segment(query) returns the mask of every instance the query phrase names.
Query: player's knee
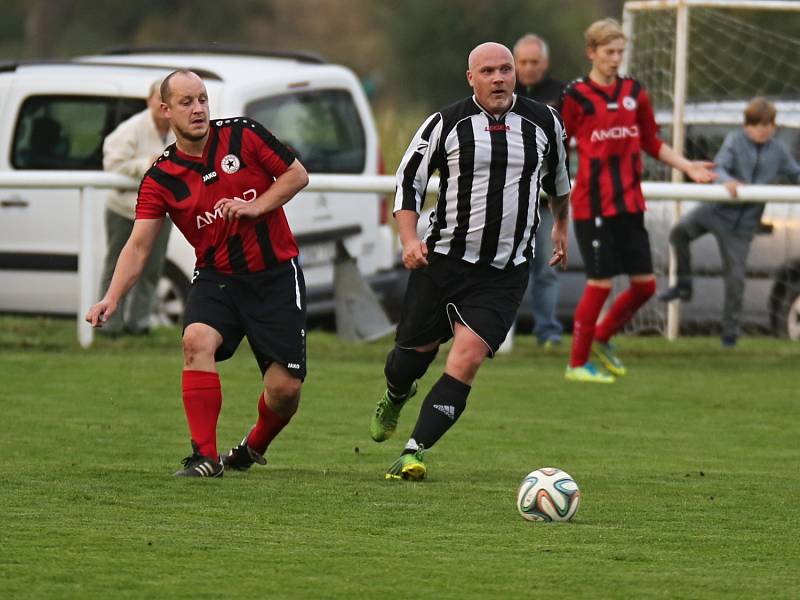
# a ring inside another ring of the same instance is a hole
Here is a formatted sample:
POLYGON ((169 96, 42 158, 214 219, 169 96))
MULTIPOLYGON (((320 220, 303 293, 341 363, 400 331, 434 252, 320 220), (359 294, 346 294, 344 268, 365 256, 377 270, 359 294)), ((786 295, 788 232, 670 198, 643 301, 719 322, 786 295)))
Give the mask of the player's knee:
POLYGON ((487 356, 487 349, 485 345, 479 345, 478 344, 461 347, 457 349, 454 347, 451 351, 451 356, 452 360, 451 364, 462 372, 474 375, 487 356), (456 352, 453 354, 453 349, 456 352))
POLYGON ((185 362, 188 364, 199 359, 213 357, 216 351, 217 343, 213 336, 195 329, 187 328, 183 336, 183 350, 185 362))
POLYGON ((277 403, 287 405, 296 404, 300 395, 302 384, 301 380, 291 377, 287 377, 273 382, 269 382, 266 387, 266 391, 268 396, 277 403))

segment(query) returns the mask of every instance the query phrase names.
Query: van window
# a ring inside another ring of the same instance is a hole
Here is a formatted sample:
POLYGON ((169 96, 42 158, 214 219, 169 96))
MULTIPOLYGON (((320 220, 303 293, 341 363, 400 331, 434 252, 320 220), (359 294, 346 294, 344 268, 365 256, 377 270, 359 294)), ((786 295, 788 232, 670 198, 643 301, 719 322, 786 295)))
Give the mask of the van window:
POLYGON ((102 146, 105 137, 122 121, 146 108, 146 103, 143 99, 89 96, 31 96, 25 100, 21 108, 16 126, 12 149, 11 162, 15 169, 102 170, 102 146))
POLYGON ((293 93, 263 98, 245 106, 246 115, 262 124, 280 140, 292 149, 309 172, 324 173, 363 173, 365 166, 365 137, 363 125, 351 95, 347 90, 332 89, 293 93))

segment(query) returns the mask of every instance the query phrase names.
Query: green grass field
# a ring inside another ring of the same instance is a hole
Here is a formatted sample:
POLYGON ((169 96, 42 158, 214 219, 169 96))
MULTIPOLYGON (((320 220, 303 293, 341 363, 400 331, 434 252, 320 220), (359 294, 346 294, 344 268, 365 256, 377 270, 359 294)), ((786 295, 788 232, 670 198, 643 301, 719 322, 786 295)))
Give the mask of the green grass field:
MULTIPOLYGON (((0 598, 534 598, 800 598, 798 494, 800 490, 800 345, 766 338, 745 338, 735 351, 721 351, 716 338, 692 338, 671 344, 659 338, 623 338, 619 343, 631 375, 611 387, 564 383, 565 348, 548 354, 520 335, 513 353, 487 363, 479 375, 464 417, 428 456, 429 480, 421 483, 385 482, 382 477, 412 429, 420 399, 443 367, 440 356, 401 419, 399 436, 382 445, 373 444, 366 433, 372 406, 382 390, 382 363, 391 340, 368 345, 342 345, 330 334, 312 333, 309 340, 309 373, 299 414, 268 451, 269 465, 246 474, 229 473, 221 480, 179 480, 170 476, 189 449, 180 395, 179 332, 162 329, 148 339, 100 340, 87 352, 74 342, 74 322, 0 317, 0 407, 2 411, 0 498, 4 519, 0 535, 0 598), (542 466, 559 466, 572 474, 581 486, 584 500, 574 522, 563 524, 528 523, 515 514, 515 492, 525 473, 542 466)), ((221 367, 225 403, 218 431, 221 450, 238 441, 254 419, 259 380, 256 364, 246 347, 221 367)))

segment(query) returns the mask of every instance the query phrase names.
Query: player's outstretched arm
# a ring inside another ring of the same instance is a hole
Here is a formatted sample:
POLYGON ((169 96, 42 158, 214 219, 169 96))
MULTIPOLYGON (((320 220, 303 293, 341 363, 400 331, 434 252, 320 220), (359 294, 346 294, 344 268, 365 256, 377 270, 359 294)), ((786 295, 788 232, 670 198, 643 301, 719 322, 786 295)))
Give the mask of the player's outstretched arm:
POLYGON ((674 150, 666 144, 662 144, 659 150, 658 159, 666 164, 683 172, 696 183, 709 183, 717 179, 718 175, 711 170, 715 167, 714 162, 706 161, 690 161, 674 150))
POLYGON ((131 235, 120 253, 110 285, 103 298, 91 307, 84 319, 94 327, 101 327, 117 309, 119 302, 134 284, 140 275, 165 219, 139 219, 135 220, 131 235))
POLYGON ((257 218, 284 205, 290 200, 301 190, 308 185, 309 178, 306 169, 296 158, 286 171, 278 177, 266 191, 251 202, 245 202, 241 200, 226 198, 220 199, 215 205, 215 210, 220 210, 221 216, 227 220, 246 218, 257 218))
POLYGON ((568 210, 570 194, 566 194, 558 197, 548 196, 549 207, 554 217, 554 223, 551 233, 551 237, 553 248, 553 254, 548 263, 551 266, 560 265, 562 269, 566 269, 568 258, 568 227, 569 221, 568 210))

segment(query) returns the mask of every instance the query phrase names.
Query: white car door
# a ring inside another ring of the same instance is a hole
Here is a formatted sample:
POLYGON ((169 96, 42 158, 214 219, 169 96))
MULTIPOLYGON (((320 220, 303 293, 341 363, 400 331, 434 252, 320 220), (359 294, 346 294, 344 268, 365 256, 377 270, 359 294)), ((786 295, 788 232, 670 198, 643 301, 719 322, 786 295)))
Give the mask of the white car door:
MULTIPOLYGON (((78 306, 77 258, 80 238, 79 190, 47 189, 44 185, 37 188, 0 189, 0 272, 3 283, 0 287, 0 310, 8 311, 74 314, 78 306)), ((40 170, 79 170, 96 168, 102 149, 103 138, 110 124, 120 120, 119 88, 109 83, 90 82, 76 77, 38 77, 26 75, 17 80, 10 90, 5 109, 14 117, 5 120, 1 134, 8 142, 9 152, 2 158, 4 170, 29 173, 34 182, 40 170)), ((104 251, 103 203, 98 201, 94 211, 96 249, 95 272, 98 279, 104 251)), ((135 108, 136 100, 128 100, 128 113, 135 108)))

